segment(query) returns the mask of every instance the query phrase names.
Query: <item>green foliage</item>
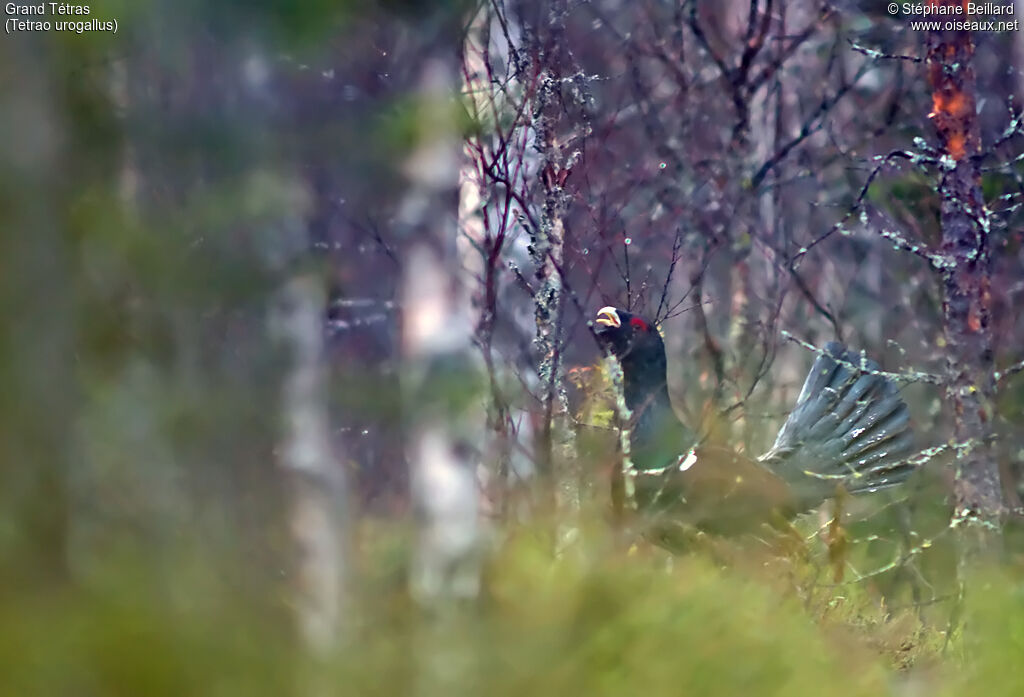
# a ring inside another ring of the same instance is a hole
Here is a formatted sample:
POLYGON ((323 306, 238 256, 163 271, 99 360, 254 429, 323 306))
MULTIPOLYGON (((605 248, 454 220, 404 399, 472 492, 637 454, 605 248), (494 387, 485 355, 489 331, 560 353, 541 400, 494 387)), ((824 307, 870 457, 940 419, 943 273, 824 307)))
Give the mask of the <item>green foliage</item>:
POLYGON ((421 615, 396 587, 374 581, 362 606, 368 609, 360 632, 343 655, 341 682, 355 694, 386 695, 407 692, 414 684, 418 694, 559 695, 819 695, 884 695, 896 671, 936 655, 942 644, 939 633, 925 631, 909 612, 894 620, 868 591, 850 593, 845 603, 833 603, 822 611, 798 591, 792 580, 814 574, 810 567, 732 544, 673 560, 641 543, 623 550, 607 536, 605 524, 594 521, 584 530, 582 548, 552 561, 548 536, 536 530, 520 530, 510 536, 489 565, 486 596, 475 606, 451 608, 439 615, 421 615), (723 571, 718 560, 731 552, 747 559, 723 571))
POLYGON ((388 149, 392 156, 396 158, 436 139, 438 135, 454 137, 461 137, 479 130, 480 124, 474 121, 462 102, 453 97, 431 98, 414 95, 407 95, 390 103, 377 120, 373 141, 388 149))
POLYGON ((966 600, 966 620, 965 633, 966 665, 948 691, 949 695, 984 694, 993 697, 1009 697, 1019 695, 1024 684, 1024 662, 1020 661, 1024 653, 1024 575, 1018 563, 1017 568, 989 569, 975 574, 972 578, 966 600))
POLYGON ((0 597, 0 692, 25 697, 76 694, 108 697, 194 695, 253 697, 288 694, 295 680, 291 673, 297 666, 282 627, 245 596, 219 582, 208 568, 204 574, 195 562, 199 559, 178 558, 178 577, 167 577, 166 570, 146 569, 124 557, 111 571, 108 581, 89 588, 41 588, 32 593, 0 597))
POLYGON ((884 178, 880 177, 873 182, 866 197, 869 202, 883 210, 895 210, 902 213, 904 218, 916 221, 925 237, 924 241, 930 244, 938 243, 939 219, 939 201, 932 181, 919 172, 910 171, 897 178, 884 178))
POLYGON ((857 676, 812 626, 792 600, 780 604, 768 588, 716 569, 701 559, 685 559, 669 574, 627 557, 612 560, 584 570, 565 563, 546 582, 508 590, 510 643, 524 658, 512 662, 519 667, 523 688, 534 694, 750 694, 776 695, 811 694, 825 684, 836 685, 835 694, 873 694, 879 689, 878 673, 857 676))
POLYGON ((914 683, 931 694, 1016 695, 1023 678, 1019 657, 1024 647, 1024 574, 1016 566, 980 573, 969 580, 961 640, 946 641, 944 622, 922 622, 916 608, 890 609, 871 584, 812 585, 823 573, 809 558, 742 542, 714 541, 700 551, 674 559, 641 543, 623 546, 600 520, 589 518, 575 550, 552 560, 549 536, 538 529, 507 528, 488 565, 484 595, 477 603, 423 612, 406 594, 405 569, 412 542, 408 528, 378 521, 361 524, 354 568, 354 595, 348 611, 349 635, 337 654, 319 663, 304 657, 291 630, 282 591, 241 579, 237 557, 211 555, 199 538, 166 551, 161 565, 137 551, 111 554, 86 584, 42 586, 21 593, 0 592, 0 670, 4 695, 182 695, 240 697, 303 695, 313 686, 323 695, 465 694, 558 696, 573 695, 835 695, 839 697, 895 694, 893 686, 914 683))
POLYGON ((590 366, 580 367, 570 370, 568 377, 582 397, 579 407, 575 416, 580 423, 601 428, 610 428, 614 426, 615 415, 614 408, 615 399, 611 380, 605 361, 601 360, 590 366))

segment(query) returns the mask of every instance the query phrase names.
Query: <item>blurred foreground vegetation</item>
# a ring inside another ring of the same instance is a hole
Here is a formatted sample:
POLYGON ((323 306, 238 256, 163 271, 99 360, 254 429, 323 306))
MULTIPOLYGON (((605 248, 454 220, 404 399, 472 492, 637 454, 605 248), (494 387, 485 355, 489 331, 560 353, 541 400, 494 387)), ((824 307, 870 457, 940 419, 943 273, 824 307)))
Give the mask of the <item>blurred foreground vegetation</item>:
POLYGON ((946 637, 952 603, 943 603, 941 613, 911 605, 890 607, 872 583, 829 584, 828 571, 764 546, 719 543, 675 560, 641 544, 622 549, 600 522, 589 528, 587 544, 552 562, 545 532, 523 529, 507 539, 488 562, 486 590, 476 602, 423 612, 406 595, 404 535, 381 522, 362 527, 357 587, 348 610, 351 630, 337 653, 315 659, 299 650, 280 604, 242 590, 224 561, 200 552, 178 555, 170 568, 156 570, 130 557, 112 563, 91 583, 80 587, 41 588, 0 597, 0 686, 9 695, 180 695, 243 696, 305 694, 346 695, 689 695, 1017 695, 1024 679, 1024 571, 1019 566, 981 569, 970 577, 971 592, 952 636, 946 637))

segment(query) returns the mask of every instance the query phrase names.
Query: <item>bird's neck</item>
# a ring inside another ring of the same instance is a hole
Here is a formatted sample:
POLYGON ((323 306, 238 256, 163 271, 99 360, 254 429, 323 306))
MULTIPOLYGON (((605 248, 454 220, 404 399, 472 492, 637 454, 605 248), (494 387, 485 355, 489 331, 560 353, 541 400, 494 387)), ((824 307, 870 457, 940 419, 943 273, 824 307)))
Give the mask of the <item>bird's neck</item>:
POLYGON ((640 354, 632 353, 621 359, 624 381, 623 388, 627 405, 634 413, 635 418, 641 412, 666 407, 671 411, 671 404, 667 387, 667 368, 663 348, 659 351, 648 351, 640 354))
POLYGON ((627 381, 624 387, 624 394, 627 405, 634 414, 634 418, 641 418, 642 414, 667 408, 671 411, 671 403, 664 374, 660 380, 652 380, 643 382, 627 381))
POLYGON ((664 467, 668 461, 693 445, 695 439, 692 433, 678 420, 672 407, 667 386, 665 365, 663 361, 649 359, 630 364, 624 364, 624 395, 626 403, 632 412, 631 450, 634 466, 642 470, 664 467))

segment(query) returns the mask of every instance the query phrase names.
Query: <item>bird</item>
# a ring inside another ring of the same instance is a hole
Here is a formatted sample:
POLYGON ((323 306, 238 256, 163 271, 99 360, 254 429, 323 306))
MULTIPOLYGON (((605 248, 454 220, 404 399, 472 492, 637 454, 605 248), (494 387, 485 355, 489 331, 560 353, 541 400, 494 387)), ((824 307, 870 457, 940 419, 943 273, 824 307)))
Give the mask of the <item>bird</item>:
POLYGON ((667 385, 667 361, 664 343, 657 327, 640 316, 613 306, 600 307, 591 325, 602 350, 616 358, 621 367, 623 395, 631 416, 629 430, 631 470, 625 474, 633 480, 635 507, 652 516, 664 536, 665 524, 725 535, 749 532, 765 524, 775 525, 812 510, 842 492, 856 495, 874 492, 901 484, 916 468, 912 461, 913 436, 908 410, 894 381, 883 373, 876 362, 836 341, 820 349, 793 407, 769 450, 755 459, 721 445, 702 442, 697 433, 679 420, 672 406, 667 385))

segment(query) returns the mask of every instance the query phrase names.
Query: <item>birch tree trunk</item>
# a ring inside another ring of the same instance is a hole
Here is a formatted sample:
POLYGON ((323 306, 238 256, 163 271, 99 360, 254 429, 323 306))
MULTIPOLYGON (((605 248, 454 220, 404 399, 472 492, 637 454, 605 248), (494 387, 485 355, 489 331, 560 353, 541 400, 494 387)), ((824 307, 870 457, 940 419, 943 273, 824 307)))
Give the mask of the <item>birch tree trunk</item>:
POLYGON ((406 366, 403 391, 412 492, 419 528, 411 582, 413 595, 425 604, 477 595, 479 583, 479 496, 476 474, 486 431, 478 359, 472 345, 474 313, 462 276, 456 244, 459 166, 462 145, 454 121, 454 99, 459 84, 455 58, 430 57, 423 65, 419 87, 421 138, 404 167, 410 185, 400 207, 398 223, 409 245, 402 281, 402 351, 406 366))
POLYGON ((332 450, 326 392, 328 377, 324 359, 324 319, 326 315, 326 293, 318 273, 300 272, 289 278, 281 291, 274 326, 280 339, 289 348, 291 363, 284 380, 282 406, 285 429, 279 453, 280 465, 288 474, 292 488, 289 519, 291 532, 298 556, 293 585, 296 620, 303 638, 314 652, 325 655, 335 647, 340 637, 345 596, 345 522, 346 490, 344 473, 332 450))

